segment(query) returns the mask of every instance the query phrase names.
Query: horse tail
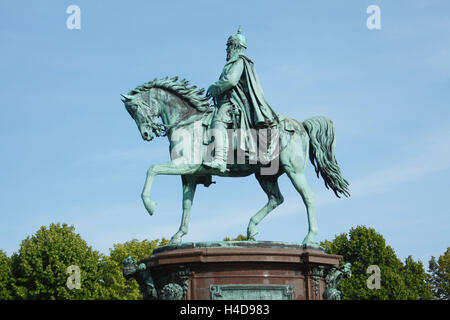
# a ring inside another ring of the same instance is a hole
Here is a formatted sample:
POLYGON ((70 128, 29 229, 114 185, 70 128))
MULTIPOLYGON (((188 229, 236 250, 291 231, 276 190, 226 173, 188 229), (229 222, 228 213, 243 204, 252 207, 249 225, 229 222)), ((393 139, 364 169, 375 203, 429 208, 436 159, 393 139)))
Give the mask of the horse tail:
POLYGON ((327 190, 330 186, 338 198, 340 198, 339 193, 345 195, 346 197, 350 196, 349 191, 349 183, 344 179, 342 175, 334 154, 335 144, 335 130, 332 120, 319 116, 302 121, 310 139, 310 143, 309 154, 311 163, 314 165, 317 176, 321 175, 325 183, 327 190))

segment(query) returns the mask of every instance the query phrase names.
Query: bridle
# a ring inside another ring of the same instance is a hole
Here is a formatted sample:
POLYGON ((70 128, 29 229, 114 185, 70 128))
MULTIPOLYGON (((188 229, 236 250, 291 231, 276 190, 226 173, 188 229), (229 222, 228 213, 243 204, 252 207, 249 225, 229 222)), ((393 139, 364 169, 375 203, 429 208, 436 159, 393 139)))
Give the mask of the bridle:
MULTIPOLYGON (((183 121, 179 123, 170 125, 155 122, 151 119, 149 124, 153 131, 157 137, 164 136, 162 137, 167 136, 168 133, 171 129, 181 127, 192 123, 193 122, 197 120, 195 119, 188 119, 187 121, 183 121)), ((153 109, 151 105, 151 91, 149 90, 153 89, 151 88, 147 91, 149 91, 148 95, 148 101, 143 101, 147 106, 149 109, 153 111, 153 109)), ((158 118, 158 113, 156 115, 158 118)))
MULTIPOLYGON (((152 121, 154 120, 152 118, 149 125, 151 126, 152 130, 155 134, 157 137, 162 136, 166 136, 167 134, 167 129, 168 125, 166 125, 152 121)), ((151 111, 153 114, 153 110, 154 110, 151 105, 151 87, 148 91, 148 100, 146 103, 145 101, 143 102, 147 104, 148 107, 151 111)), ((156 114, 156 117, 158 117, 158 111, 156 114)))

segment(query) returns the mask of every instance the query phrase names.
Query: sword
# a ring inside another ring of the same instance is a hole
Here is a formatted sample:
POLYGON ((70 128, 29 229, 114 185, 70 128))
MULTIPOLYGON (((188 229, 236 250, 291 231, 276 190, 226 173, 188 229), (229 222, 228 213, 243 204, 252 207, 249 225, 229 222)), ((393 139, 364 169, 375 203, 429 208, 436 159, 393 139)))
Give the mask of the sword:
POLYGON ((236 108, 234 104, 232 104, 232 114, 233 126, 233 130, 235 131, 237 127, 236 111, 236 108))

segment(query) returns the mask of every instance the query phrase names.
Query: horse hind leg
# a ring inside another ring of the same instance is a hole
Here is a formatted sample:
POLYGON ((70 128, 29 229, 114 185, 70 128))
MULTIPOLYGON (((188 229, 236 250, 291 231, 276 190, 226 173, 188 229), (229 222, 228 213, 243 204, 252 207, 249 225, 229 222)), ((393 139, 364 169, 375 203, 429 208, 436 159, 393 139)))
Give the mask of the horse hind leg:
POLYGON ((285 150, 280 155, 281 166, 290 179, 292 183, 301 196, 307 210, 308 224, 308 232, 302 243, 304 245, 316 247, 319 245, 314 242, 314 237, 317 235, 318 231, 315 213, 314 194, 308 184, 305 176, 305 172, 307 157, 309 150, 308 145, 310 141, 302 139, 300 136, 294 136, 294 139, 292 139, 285 150), (307 146, 302 149, 301 146, 307 146))
POLYGON ((303 170, 299 171, 288 169, 284 168, 288 176, 296 189, 300 194, 305 205, 307 210, 308 224, 308 232, 302 243, 304 245, 315 247, 319 245, 313 241, 318 232, 317 224, 315 215, 314 194, 310 188, 308 184, 303 170))
POLYGON ((181 243, 181 238, 188 233, 188 228, 191 208, 197 184, 196 178, 192 176, 182 176, 183 190, 183 212, 180 227, 178 231, 171 237, 170 244, 172 245, 181 243))
POLYGON ((250 219, 247 230, 247 240, 255 240, 254 237, 258 232, 256 227, 262 219, 266 216, 284 201, 283 197, 279 189, 278 182, 278 176, 266 176, 257 174, 256 177, 262 188, 268 197, 268 201, 266 205, 261 209, 250 219))

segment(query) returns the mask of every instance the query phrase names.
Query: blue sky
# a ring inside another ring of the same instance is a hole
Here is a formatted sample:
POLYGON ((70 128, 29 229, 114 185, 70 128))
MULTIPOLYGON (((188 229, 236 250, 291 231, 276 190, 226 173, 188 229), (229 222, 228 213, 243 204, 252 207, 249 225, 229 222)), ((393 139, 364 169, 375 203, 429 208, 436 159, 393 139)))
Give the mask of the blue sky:
MULTIPOLYGON (((298 120, 321 114, 333 120, 337 134, 337 158, 345 177, 350 183, 351 198, 338 200, 315 176, 312 165, 308 164, 307 177, 316 196, 319 233, 317 240, 331 239, 357 225, 373 226, 402 259, 410 255, 427 263, 430 257, 442 254, 450 244, 448 186, 450 178, 450 3, 444 0, 390 1, 371 0, 327 1, 143 1, 121 2, 76 0, 72 1, 1 1, 0 6, 0 111, 0 248, 10 254, 18 250, 20 241, 33 234, 41 226, 56 222, 72 224, 85 240, 97 250, 106 253, 113 244, 134 239, 169 238, 177 231, 181 217, 181 178, 176 176, 157 176, 152 195, 158 204, 156 214, 150 218, 141 203, 140 194, 148 166, 169 160, 168 142, 164 137, 145 143, 120 100, 120 94, 156 77, 180 76, 205 89, 218 78, 225 60, 225 40, 241 26, 248 43, 247 55, 253 59, 267 99, 276 111, 298 120), (81 30, 68 30, 66 8, 73 3, 81 8, 81 30), (367 30, 367 7, 374 4, 381 8, 381 30, 367 30)), ((198 188, 191 215, 190 231, 183 241, 210 241, 245 233, 249 218, 266 203, 266 197, 253 177, 239 179, 216 178, 217 184, 198 188)), ((307 231, 306 209, 287 177, 283 175, 279 183, 286 202, 259 224, 259 240, 301 242, 307 231)))

